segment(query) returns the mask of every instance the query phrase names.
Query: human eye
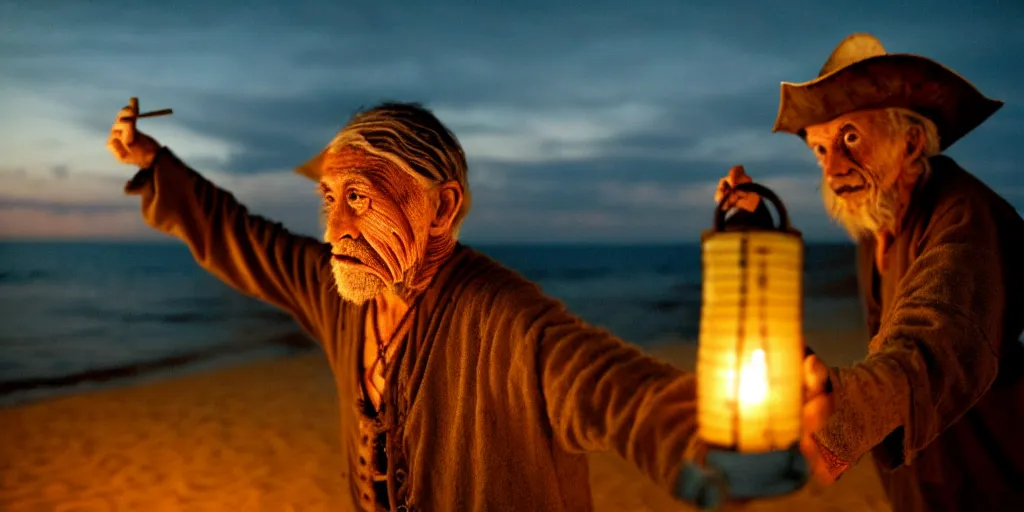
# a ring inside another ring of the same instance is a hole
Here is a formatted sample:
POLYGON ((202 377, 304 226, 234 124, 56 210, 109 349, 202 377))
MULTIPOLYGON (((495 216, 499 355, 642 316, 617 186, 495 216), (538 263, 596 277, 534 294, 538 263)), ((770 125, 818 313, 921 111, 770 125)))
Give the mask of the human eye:
POLYGON ((332 210, 335 206, 336 200, 333 194, 324 194, 322 197, 322 201, 321 206, 323 211, 328 212, 332 210))
POLYGON ((852 147, 856 145, 860 142, 860 138, 855 128, 851 125, 845 125, 842 131, 842 140, 844 144, 848 147, 852 147))
POLYGON ((326 183, 322 182, 317 187, 321 199, 322 207, 327 210, 330 207, 335 203, 335 196, 333 191, 326 183))
POLYGON ((369 205, 369 197, 362 190, 351 188, 345 192, 345 200, 349 205, 351 207, 358 212, 364 211, 369 205))

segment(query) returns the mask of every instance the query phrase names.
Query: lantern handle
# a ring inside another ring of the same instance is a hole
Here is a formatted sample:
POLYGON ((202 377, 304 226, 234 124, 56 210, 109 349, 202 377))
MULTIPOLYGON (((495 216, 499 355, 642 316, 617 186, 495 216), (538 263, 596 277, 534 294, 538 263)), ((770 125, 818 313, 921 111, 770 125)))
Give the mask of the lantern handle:
POLYGON ((714 222, 714 229, 719 232, 723 231, 727 211, 722 209, 731 195, 736 192, 752 192, 758 194, 763 199, 767 200, 773 204, 779 216, 779 224, 777 228, 779 231, 786 232, 792 231, 787 212, 782 202, 774 192, 762 185, 751 182, 737 184, 729 189, 718 204, 716 210, 714 222))

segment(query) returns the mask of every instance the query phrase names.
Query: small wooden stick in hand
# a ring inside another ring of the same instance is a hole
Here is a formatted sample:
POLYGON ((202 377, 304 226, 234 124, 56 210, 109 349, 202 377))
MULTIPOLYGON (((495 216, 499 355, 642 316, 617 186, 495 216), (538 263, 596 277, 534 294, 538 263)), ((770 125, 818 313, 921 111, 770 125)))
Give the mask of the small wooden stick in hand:
MULTIPOLYGON (((159 110, 136 114, 136 119, 154 117, 159 117, 173 114, 173 109, 162 109, 159 110)), ((139 112, 139 103, 137 97, 130 97, 129 105, 135 112, 139 112)))
POLYGON ((173 110, 169 108, 168 109, 164 109, 142 113, 137 115, 137 119, 142 118, 157 117, 171 115, 173 112, 173 110))

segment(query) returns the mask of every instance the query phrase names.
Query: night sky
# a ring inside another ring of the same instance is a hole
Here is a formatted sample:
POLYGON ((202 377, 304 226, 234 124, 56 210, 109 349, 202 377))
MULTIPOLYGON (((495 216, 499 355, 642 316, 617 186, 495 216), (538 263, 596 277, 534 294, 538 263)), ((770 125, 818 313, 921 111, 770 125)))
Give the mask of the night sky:
POLYGON ((812 80, 836 44, 853 31, 873 32, 892 53, 914 53, 936 59, 969 79, 986 95, 1007 102, 1001 110, 947 153, 1024 211, 1024 132, 1024 2, 795 2, 465 2, 390 1, 384 2, 290 2, 183 0, 145 8, 147 2, 0 0, 0 238, 166 239, 142 223, 137 198, 123 196, 122 186, 135 170, 117 163, 104 147, 111 121, 130 96, 138 96, 143 110, 173 107, 173 117, 140 120, 140 127, 256 211, 303 234, 319 234, 314 184, 290 171, 322 148, 357 108, 385 100, 418 101, 430 108, 460 137, 469 158, 473 205, 462 234, 466 242, 695 242, 710 222, 715 182, 731 165, 744 164, 750 174, 779 193, 809 240, 843 240, 846 235, 826 218, 819 195, 820 176, 810 152, 795 135, 770 133, 778 106, 779 82, 812 80))

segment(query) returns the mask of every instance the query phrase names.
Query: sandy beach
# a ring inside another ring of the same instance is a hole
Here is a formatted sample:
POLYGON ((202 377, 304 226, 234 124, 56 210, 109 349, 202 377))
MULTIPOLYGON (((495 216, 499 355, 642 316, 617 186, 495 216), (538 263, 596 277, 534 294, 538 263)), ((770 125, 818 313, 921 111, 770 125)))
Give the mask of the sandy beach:
MULTIPOLYGON (((329 370, 321 354, 314 353, 254 363, 127 388, 104 390, 0 410, 0 510, 7 512, 38 511, 306 511, 333 510, 342 490, 333 477, 343 466, 338 454, 336 398, 329 370)), ((591 454, 591 479, 597 511, 681 511, 693 510, 677 503, 619 457, 610 453, 591 454)), ((889 509, 873 468, 867 459, 836 484, 824 489, 809 488, 785 498, 745 505, 747 511, 881 511, 889 509)), ((819 337, 827 342, 810 343, 827 361, 842 364, 863 355, 863 343, 853 332, 838 338, 819 337)), ((651 352, 684 368, 693 368, 695 346, 676 344, 655 349, 651 352)))

